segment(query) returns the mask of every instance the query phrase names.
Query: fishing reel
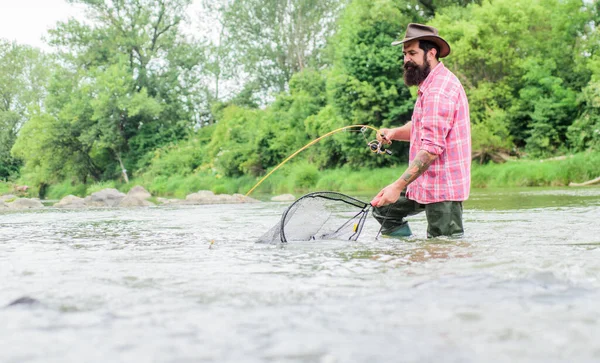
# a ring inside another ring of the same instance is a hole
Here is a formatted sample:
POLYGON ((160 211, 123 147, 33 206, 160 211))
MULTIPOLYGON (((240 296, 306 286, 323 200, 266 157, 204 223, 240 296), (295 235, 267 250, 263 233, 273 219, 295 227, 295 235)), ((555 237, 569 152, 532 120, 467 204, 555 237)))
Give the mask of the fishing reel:
POLYGON ((376 140, 375 140, 368 142, 368 146, 371 151, 377 154, 383 154, 392 155, 392 151, 388 149, 383 148, 383 144, 376 140))
POLYGON ((374 140, 369 142, 366 137, 365 135, 368 130, 367 126, 363 126, 360 131, 362 134, 364 138, 367 143, 368 148, 374 153, 379 154, 383 154, 392 155, 392 151, 384 148, 382 143, 377 140, 374 140))

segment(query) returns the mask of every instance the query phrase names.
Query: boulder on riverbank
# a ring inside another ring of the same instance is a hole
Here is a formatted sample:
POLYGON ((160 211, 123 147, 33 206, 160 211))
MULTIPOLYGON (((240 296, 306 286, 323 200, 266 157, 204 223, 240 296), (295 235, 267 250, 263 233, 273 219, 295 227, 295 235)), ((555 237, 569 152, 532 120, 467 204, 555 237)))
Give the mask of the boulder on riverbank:
POLYGON ((187 195, 185 200, 181 201, 176 204, 193 205, 216 204, 229 204, 248 203, 252 203, 259 202, 258 200, 239 194, 235 194, 231 195, 223 194, 216 195, 211 191, 206 190, 203 190, 187 195))
POLYGON ((119 202, 118 207, 141 207, 152 206, 155 204, 145 200, 153 196, 143 187, 138 185, 132 188, 123 199, 119 202))
POLYGON ((290 194, 284 194, 276 196, 275 196, 271 198, 271 201, 280 202, 286 202, 295 201, 296 199, 294 195, 290 194))
POLYGON ((34 209, 43 208, 43 205, 39 200, 35 199, 19 198, 12 202, 7 204, 10 209, 34 209))
MULTIPOLYGON (((140 186, 136 186, 129 191, 126 195, 115 189, 111 188, 104 189, 82 198, 73 195, 69 195, 63 198, 52 206, 58 208, 71 208, 76 209, 94 207, 145 207, 154 205, 152 202, 145 200, 152 197, 148 191, 140 186)), ((204 190, 199 191, 188 195, 185 200, 157 198, 159 203, 165 205, 194 205, 255 203, 260 201, 240 194, 232 194, 234 195, 223 194, 215 195, 212 191, 204 190)), ((8 203, 0 200, 0 208, 24 209, 37 208, 42 208, 43 206, 39 200, 31 199, 19 199, 12 195, 7 195, 2 199, 9 200, 16 200, 12 203, 8 203)))
POLYGON ((231 196, 236 202, 243 203, 259 203, 260 201, 256 199, 246 196, 242 194, 238 194, 236 193, 231 196))
POLYGON ((127 207, 150 206, 155 205, 152 203, 144 199, 149 198, 152 196, 142 187, 135 187, 126 195, 114 189, 105 189, 95 193, 85 198, 81 198, 76 196, 70 195, 65 197, 55 204, 54 207, 63 208, 75 208, 98 207, 127 207))
POLYGON ((86 206, 91 207, 114 207, 118 206, 122 199, 124 199, 126 195, 122 193, 116 189, 112 188, 109 188, 93 193, 85 198, 84 197, 84 202, 86 206))
POLYGON ((145 200, 151 197, 152 195, 143 187, 138 185, 134 187, 127 193, 128 198, 129 197, 133 197, 145 200))
POLYGON ((154 204, 140 197, 133 195, 134 196, 128 195, 120 201, 118 205, 120 207, 140 207, 153 206, 154 204))
POLYGON ((59 202, 54 204, 53 206, 59 208, 84 208, 86 207, 85 200, 82 198, 76 196, 70 195, 68 195, 60 200, 59 202))
POLYGON ((182 200, 170 198, 165 198, 160 197, 156 198, 157 202, 161 205, 168 205, 170 204, 175 205, 177 204, 182 200))

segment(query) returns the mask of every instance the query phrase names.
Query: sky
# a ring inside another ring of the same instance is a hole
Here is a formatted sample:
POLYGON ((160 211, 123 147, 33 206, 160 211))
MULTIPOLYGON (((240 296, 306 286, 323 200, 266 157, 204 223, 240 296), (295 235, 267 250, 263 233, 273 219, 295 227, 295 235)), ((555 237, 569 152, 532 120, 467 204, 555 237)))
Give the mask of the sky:
POLYGON ((41 38, 47 33, 48 29, 53 28, 58 21, 65 21, 71 17, 83 18, 84 12, 82 7, 69 4, 64 0, 0 0, 0 38, 7 39, 10 41, 15 41, 20 44, 25 44, 37 47, 46 50, 50 49, 41 38))
MULTIPOLYGON (((47 34, 47 30, 55 27, 57 21, 65 21, 72 17, 80 19, 84 18, 84 8, 80 5, 72 5, 63 0, 0 0, 0 38, 7 39, 10 41, 15 41, 20 44, 26 44, 40 48, 45 51, 49 51, 50 47, 41 38, 47 34)), ((189 12, 190 17, 194 18, 194 12, 197 7, 193 5, 189 12)), ((196 3, 200 2, 195 0, 196 3)))

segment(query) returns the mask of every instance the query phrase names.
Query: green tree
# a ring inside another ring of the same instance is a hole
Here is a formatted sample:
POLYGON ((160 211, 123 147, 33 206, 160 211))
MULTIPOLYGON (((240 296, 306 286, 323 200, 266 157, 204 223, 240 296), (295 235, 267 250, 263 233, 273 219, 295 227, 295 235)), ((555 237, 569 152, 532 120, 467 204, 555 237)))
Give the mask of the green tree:
POLYGON ((77 121, 88 123, 81 126, 82 134, 79 139, 85 144, 99 151, 106 151, 113 156, 118 163, 125 181, 129 182, 128 175, 121 156, 129 151, 128 141, 136 135, 136 131, 141 127, 143 122, 156 120, 162 110, 160 103, 153 98, 149 97, 145 87, 138 92, 134 90, 135 86, 125 66, 114 65, 96 75, 95 83, 89 86, 95 93, 94 98, 90 98, 90 107, 93 113, 89 119, 83 117, 77 121))
POLYGON ((241 108, 233 105, 223 109, 220 121, 215 125, 215 129, 212 135, 212 139, 206 148, 207 152, 212 164, 220 175, 229 176, 240 176, 244 174, 256 174, 260 173, 261 167, 259 157, 254 151, 254 145, 260 125, 262 111, 241 108))
POLYGON ((5 179, 11 175, 16 174, 20 166, 20 161, 12 156, 10 151, 22 126, 30 116, 32 110, 38 109, 43 106, 43 100, 46 93, 46 85, 50 72, 50 59, 37 49, 2 40, 0 40, 0 179, 5 179))
MULTIPOLYGON (((592 73, 590 81, 578 96, 577 103, 581 113, 568 129, 567 134, 569 142, 574 151, 579 151, 592 150, 596 151, 600 150, 600 53, 595 52, 591 58, 588 67, 592 73)), ((596 32, 591 39, 596 39, 600 34, 596 32)))
POLYGON ((189 43, 182 34, 180 27, 185 18, 185 9, 191 0, 71 0, 86 6, 88 17, 86 22, 71 20, 59 23, 50 33, 50 42, 56 49, 63 68, 54 73, 50 94, 43 109, 30 121, 31 125, 18 137, 23 139, 15 148, 15 154, 24 157, 29 174, 41 173, 37 179, 56 180, 51 174, 67 177, 69 170, 78 181, 85 181, 90 177, 97 179, 111 179, 121 175, 127 180, 126 169, 137 170, 149 159, 144 156, 158 147, 185 138, 196 128, 208 123, 211 116, 208 100, 200 82, 204 57, 203 43, 189 43), (25 144, 34 147, 39 144, 56 148, 55 156, 63 158, 69 166, 59 172, 55 167, 61 163, 48 160, 54 155, 40 156, 26 150, 25 144), (35 130, 44 129, 52 124, 57 130, 42 137, 35 134, 35 130), (71 153, 82 153, 81 157, 64 157, 71 153))
POLYGON ((587 61, 585 43, 590 31, 589 25, 594 20, 594 13, 582 0, 538 0, 526 1, 494 0, 470 5, 465 8, 449 7, 441 10, 432 21, 432 25, 444 30, 443 34, 452 46, 452 52, 444 63, 459 76, 465 86, 470 102, 472 123, 476 126, 473 138, 484 136, 482 132, 489 133, 487 140, 497 140, 497 145, 487 147, 498 151, 507 151, 506 140, 511 140, 516 148, 524 149, 533 156, 549 154, 560 150, 565 145, 567 129, 577 115, 576 95, 587 82, 590 74, 585 65, 587 61), (484 126, 491 124, 492 120, 502 126, 494 128, 484 126))
POLYGON ((224 22, 227 41, 233 56, 239 63, 248 80, 259 84, 264 93, 284 91, 293 74, 307 67, 318 68, 326 63, 323 53, 328 37, 333 34, 338 13, 344 4, 345 0, 233 0, 230 5, 224 8, 224 22))
POLYGON ((443 9, 448 7, 453 6, 465 7, 471 4, 481 4, 483 0, 417 0, 416 5, 422 10, 423 14, 427 17, 433 17, 443 9))
POLYGON ((16 139, 17 126, 20 118, 18 114, 11 111, 1 111, 0 114, 0 179, 5 180, 10 176, 14 174, 18 171, 20 165, 19 160, 14 158, 11 154, 10 151, 16 139))
POLYGON ((65 23, 59 23, 56 28, 50 31, 51 43, 60 50, 64 60, 73 68, 90 70, 105 69, 115 64, 125 64, 130 77, 133 81, 135 93, 145 89, 149 96, 161 101, 163 105, 159 118, 144 120, 141 127, 129 142, 131 158, 136 160, 149 150, 163 144, 183 138, 194 128, 201 126, 209 120, 209 103, 201 89, 200 74, 198 68, 203 66, 204 54, 202 44, 193 44, 186 41, 180 28, 185 19, 185 11, 191 0, 142 0, 138 1, 128 0, 103 1, 91 0, 71 0, 71 2, 86 5, 90 22, 83 23, 72 19, 65 23))
MULTIPOLYGON (((402 47, 391 47, 391 42, 399 36, 410 22, 423 21, 418 11, 410 2, 386 0, 374 2, 365 0, 354 0, 344 11, 339 23, 339 29, 332 42, 334 64, 327 78, 327 90, 330 109, 324 109, 322 114, 310 122, 326 122, 325 118, 331 118, 342 123, 335 125, 367 124, 378 128, 400 126, 409 121, 414 104, 414 99, 403 81, 402 56, 402 47), (330 113, 335 111, 335 117, 330 113)), ((346 133, 335 138, 336 142, 327 144, 332 148, 323 151, 334 159, 327 163, 332 165, 371 166, 389 164, 396 158, 372 158, 366 153, 365 140, 359 135, 346 133)), ((404 158, 405 145, 398 143, 394 145, 404 158)))
MULTIPOLYGON (((246 92, 251 91, 255 88, 253 84, 249 83, 246 87, 239 85, 244 83, 236 70, 236 63, 239 62, 234 55, 233 47, 235 40, 230 37, 228 33, 228 26, 225 19, 229 1, 227 0, 218 1, 210 0, 202 0, 202 10, 198 15, 200 26, 200 30, 202 33, 200 41, 205 44, 205 58, 203 70, 203 80, 207 85, 204 90, 207 94, 207 98, 211 104, 229 99, 234 92, 244 93, 244 88, 246 88, 246 92)), ((209 123, 214 123, 214 117, 209 123)), ((242 94, 241 98, 247 97, 242 94)))
POLYGON ((70 125, 57 117, 46 113, 39 113, 33 115, 21 130, 19 136, 12 149, 12 153, 25 161, 23 173, 27 178, 28 182, 38 185, 57 183, 64 179, 73 177, 82 182, 86 182, 89 176, 99 181, 102 172, 90 155, 90 149, 79 140, 80 131, 73 129, 70 125))

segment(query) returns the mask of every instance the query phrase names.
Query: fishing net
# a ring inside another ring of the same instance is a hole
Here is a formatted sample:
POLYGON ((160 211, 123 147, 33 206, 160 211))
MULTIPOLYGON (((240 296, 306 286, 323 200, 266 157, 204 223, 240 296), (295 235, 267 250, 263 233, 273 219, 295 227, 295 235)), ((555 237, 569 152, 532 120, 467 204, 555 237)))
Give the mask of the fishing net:
POLYGON ((267 232, 259 238, 259 242, 266 243, 276 243, 293 241, 328 240, 350 240, 355 241, 359 236, 370 208, 369 204, 343 194, 334 192, 315 192, 303 196, 297 200, 285 210, 280 221, 267 232))

